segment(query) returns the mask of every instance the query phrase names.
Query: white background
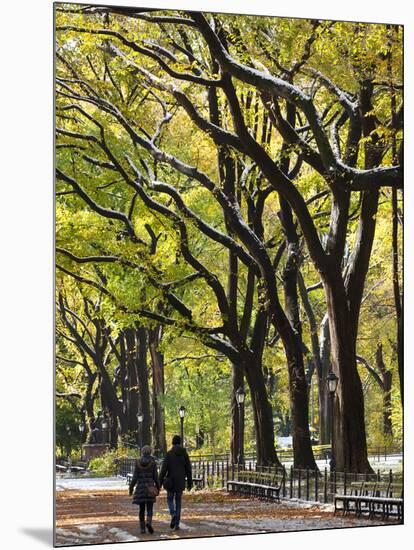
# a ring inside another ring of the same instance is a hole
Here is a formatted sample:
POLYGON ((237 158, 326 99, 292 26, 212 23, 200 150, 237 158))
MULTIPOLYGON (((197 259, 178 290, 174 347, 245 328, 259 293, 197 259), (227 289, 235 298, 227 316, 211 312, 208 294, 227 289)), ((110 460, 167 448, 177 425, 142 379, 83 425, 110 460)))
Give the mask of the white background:
MULTIPOLYGON (((50 0, 9 0, 1 5, 0 60, 0 119, 1 161, 0 176, 1 300, 0 304, 1 352, 0 479, 0 544, 6 549, 50 547, 52 543, 53 455, 52 359, 53 341, 52 325, 53 307, 53 186, 52 157, 53 153, 52 4, 50 0)), ((406 415, 405 443, 406 447, 406 526, 206 539, 146 543, 143 548, 169 550, 198 548, 202 549, 243 548, 254 545, 264 548, 286 547, 311 549, 324 547, 377 549, 409 548, 410 535, 414 539, 413 520, 413 436, 413 364, 413 294, 414 268, 412 246, 414 241, 412 217, 414 213, 413 194, 413 60, 414 18, 406 1, 347 0, 341 3, 321 0, 286 2, 234 0, 184 0, 124 1, 110 0, 115 4, 306 17, 344 19, 405 24, 406 48, 406 128, 405 267, 406 299, 405 303, 406 415)))

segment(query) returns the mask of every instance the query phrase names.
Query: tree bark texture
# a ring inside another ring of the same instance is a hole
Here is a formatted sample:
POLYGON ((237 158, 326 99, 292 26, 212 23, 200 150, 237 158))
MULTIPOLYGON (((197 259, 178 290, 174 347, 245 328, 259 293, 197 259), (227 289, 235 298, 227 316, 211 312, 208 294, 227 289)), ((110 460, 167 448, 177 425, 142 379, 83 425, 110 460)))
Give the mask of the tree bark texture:
POLYGON ((151 358, 152 372, 152 402, 153 422, 152 431, 153 429, 154 450, 157 455, 164 455, 167 451, 164 410, 162 403, 164 395, 164 355, 159 348, 161 342, 163 327, 161 325, 149 330, 149 346, 151 358))

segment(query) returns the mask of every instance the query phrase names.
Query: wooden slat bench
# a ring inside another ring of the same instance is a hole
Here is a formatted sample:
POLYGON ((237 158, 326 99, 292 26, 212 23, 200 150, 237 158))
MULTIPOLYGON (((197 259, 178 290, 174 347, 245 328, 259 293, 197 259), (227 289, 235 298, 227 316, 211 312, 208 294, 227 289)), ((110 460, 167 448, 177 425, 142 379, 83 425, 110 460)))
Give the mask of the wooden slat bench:
POLYGON ((71 466, 70 469, 71 472, 78 473, 82 473, 86 472, 86 469, 84 467, 80 466, 71 466))
POLYGON ((351 484, 350 490, 350 494, 334 494, 334 516, 338 511, 342 511, 344 515, 349 512, 357 512, 357 502, 359 498, 363 495, 365 482, 361 481, 362 482, 355 482, 351 484), (337 506, 341 503, 342 505, 341 507, 337 506))
POLYGON ((192 479, 194 487, 197 489, 203 489, 204 487, 204 481, 203 477, 193 477, 192 479))
POLYGON ((358 500, 357 505, 357 515, 361 516, 364 512, 368 514, 369 518, 375 516, 375 514, 380 513, 383 518, 391 516, 395 516, 399 519, 402 519, 403 513, 403 488, 401 484, 396 484, 392 483, 384 484, 376 483, 373 487, 368 489, 367 494, 363 494, 358 500))
POLYGON ((395 515, 398 519, 402 519, 403 513, 403 498, 402 485, 400 484, 373 482, 364 482, 351 483, 351 493, 346 495, 344 494, 335 494, 334 499, 334 514, 338 511, 342 510, 343 515, 350 511, 355 512, 358 517, 364 513, 368 513, 368 517, 372 517, 379 512, 383 518, 395 515), (341 507, 338 506, 342 503, 341 507))
POLYGON ((276 500, 280 501, 280 493, 282 476, 276 474, 249 471, 245 472, 238 472, 237 479, 227 481, 227 492, 234 492, 245 496, 261 498, 261 499, 276 500))

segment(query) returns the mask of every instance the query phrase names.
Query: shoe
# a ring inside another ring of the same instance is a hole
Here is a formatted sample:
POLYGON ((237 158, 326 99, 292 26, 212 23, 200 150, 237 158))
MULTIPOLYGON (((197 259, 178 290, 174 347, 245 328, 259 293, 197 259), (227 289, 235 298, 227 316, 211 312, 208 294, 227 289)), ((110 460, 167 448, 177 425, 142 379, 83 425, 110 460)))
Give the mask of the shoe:
POLYGON ((173 516, 172 517, 170 524, 170 528, 173 529, 175 527, 176 523, 176 517, 175 515, 173 516))
POLYGON ((177 523, 174 527, 174 531, 176 531, 180 530, 180 527, 177 523))
POLYGON ((141 534, 145 534, 146 532, 145 528, 145 524, 144 522, 140 522, 140 530, 141 534))
POLYGON ((154 533, 154 530, 151 524, 152 523, 147 522, 146 525, 146 527, 149 533, 152 534, 154 533))

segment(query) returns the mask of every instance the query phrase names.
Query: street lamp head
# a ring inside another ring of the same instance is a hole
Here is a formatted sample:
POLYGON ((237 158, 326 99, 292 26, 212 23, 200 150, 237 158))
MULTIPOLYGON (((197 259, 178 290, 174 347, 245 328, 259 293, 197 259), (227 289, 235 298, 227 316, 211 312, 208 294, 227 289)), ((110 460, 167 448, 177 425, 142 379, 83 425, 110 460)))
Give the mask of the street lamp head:
POLYGON ((182 405, 179 409, 179 414, 180 418, 184 418, 185 414, 185 407, 183 406, 182 405))
POLYGON ((339 379, 338 378, 332 370, 328 375, 327 378, 328 389, 331 395, 334 395, 336 391, 339 379))
POLYGON ((136 416, 137 416, 138 423, 141 424, 143 421, 144 416, 142 412, 138 412, 136 416))
POLYGON ((67 424, 65 428, 67 433, 70 434, 71 430, 70 426, 68 425, 67 424))
POLYGON ((80 423, 79 426, 79 430, 82 435, 85 429, 85 427, 84 423, 80 423))
POLYGON ((241 386, 240 386, 235 393, 237 402, 239 405, 243 404, 245 400, 245 395, 246 395, 243 387, 241 386))
POLYGON ((109 425, 108 421, 105 419, 102 423, 102 427, 104 430, 108 429, 109 425))

